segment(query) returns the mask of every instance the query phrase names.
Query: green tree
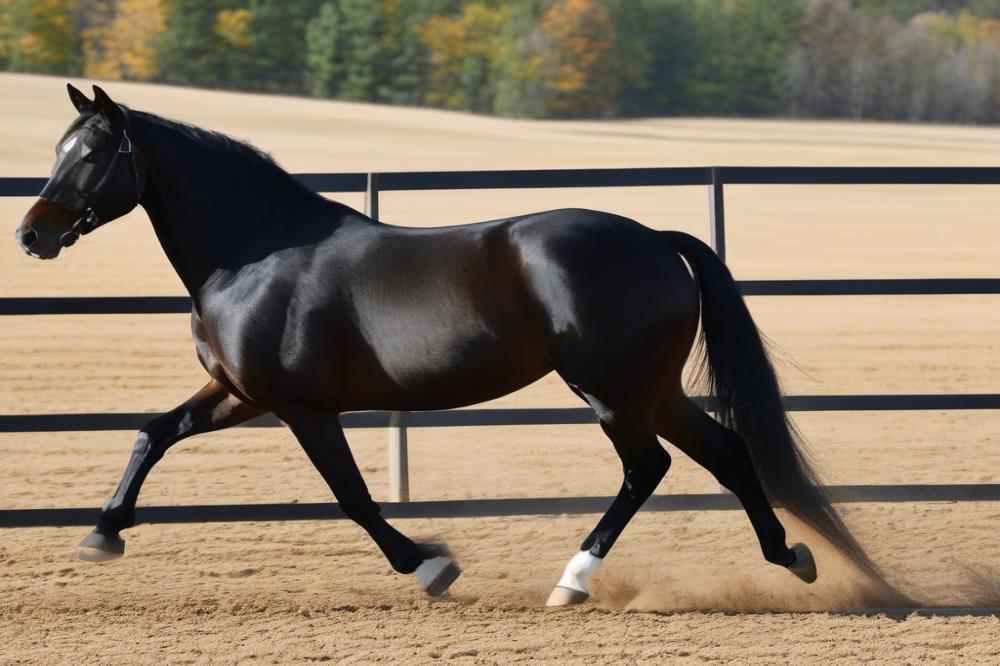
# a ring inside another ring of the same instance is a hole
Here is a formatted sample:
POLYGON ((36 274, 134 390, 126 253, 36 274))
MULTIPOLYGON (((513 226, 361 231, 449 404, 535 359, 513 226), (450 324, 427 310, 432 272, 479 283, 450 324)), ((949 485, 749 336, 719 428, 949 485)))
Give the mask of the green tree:
POLYGON ((246 8, 248 18, 243 36, 244 46, 229 49, 227 53, 232 85, 244 89, 277 92, 299 93, 306 91, 307 24, 318 8, 317 0, 298 0, 291 2, 284 0, 251 0, 246 8))
POLYGON ((539 22, 543 37, 539 70, 546 87, 546 111, 561 116, 607 115, 615 109, 618 79, 612 68, 612 53, 617 36, 607 8, 597 0, 561 0, 545 11, 539 22))
POLYGON ((220 12, 241 8, 232 0, 165 0, 165 28, 156 45, 156 57, 159 67, 161 80, 169 83, 207 87, 232 87, 230 69, 230 62, 233 48, 232 35, 226 28, 232 28, 224 19, 220 25, 220 12))
POLYGON ((526 0, 512 5, 507 12, 507 20, 502 29, 500 42, 501 46, 494 62, 494 112, 504 116, 525 117, 544 117, 546 113, 544 85, 539 75, 540 57, 539 51, 543 36, 537 21, 543 10, 542 0, 526 0))
POLYGON ((79 24, 81 20, 79 0, 5 0, 0 6, 0 37, 3 41, 0 51, 0 55, 8 69, 15 71, 76 75, 82 71, 83 62, 82 47, 79 35, 79 24))
POLYGON ((317 15, 309 21, 306 30, 306 47, 305 68, 307 89, 312 95, 320 97, 330 97, 337 94, 343 69, 341 58, 341 24, 336 5, 328 2, 321 6, 317 15))
POLYGON ((342 44, 343 60, 342 77, 338 87, 340 97, 350 100, 375 100, 380 81, 385 74, 382 39, 384 28, 382 19, 381 4, 375 0, 340 0, 339 4, 341 27, 339 44, 342 44))
POLYGON ((733 52, 730 82, 735 91, 734 105, 727 112, 745 115, 773 114, 783 106, 786 86, 785 61, 797 42, 797 29, 801 22, 804 10, 804 4, 796 0, 745 0, 734 4, 730 19, 732 27, 732 41, 729 48, 733 52))
POLYGON ((377 100, 399 104, 418 104, 424 101, 432 67, 430 53, 421 38, 420 26, 426 23, 432 16, 451 13, 457 10, 462 0, 382 0, 385 30, 382 40, 385 69, 378 83, 377 100))
POLYGON ((501 7, 491 7, 481 2, 470 2, 464 6, 459 14, 452 16, 432 16, 421 28, 421 39, 431 54, 432 67, 426 99, 430 103, 448 108, 467 109, 479 112, 492 112, 494 99, 493 76, 494 66, 502 47, 502 29, 507 19, 506 10, 501 7))
POLYGON ((627 115, 641 114, 649 104, 650 82, 649 76, 653 61, 652 46, 665 38, 660 32, 651 29, 650 23, 652 14, 650 1, 620 0, 605 0, 616 34, 626 38, 615 39, 609 54, 610 66, 617 80, 617 98, 615 106, 618 112, 627 115))

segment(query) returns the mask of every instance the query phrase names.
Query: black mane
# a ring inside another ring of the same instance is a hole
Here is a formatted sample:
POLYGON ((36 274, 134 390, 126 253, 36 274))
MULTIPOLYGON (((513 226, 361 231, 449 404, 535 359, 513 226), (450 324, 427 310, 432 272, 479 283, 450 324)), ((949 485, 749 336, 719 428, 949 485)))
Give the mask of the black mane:
POLYGON ((179 121, 169 119, 146 112, 129 110, 132 115, 152 124, 171 130, 197 143, 208 146, 264 166, 284 171, 275 161, 271 155, 247 142, 236 139, 220 132, 209 130, 179 121))

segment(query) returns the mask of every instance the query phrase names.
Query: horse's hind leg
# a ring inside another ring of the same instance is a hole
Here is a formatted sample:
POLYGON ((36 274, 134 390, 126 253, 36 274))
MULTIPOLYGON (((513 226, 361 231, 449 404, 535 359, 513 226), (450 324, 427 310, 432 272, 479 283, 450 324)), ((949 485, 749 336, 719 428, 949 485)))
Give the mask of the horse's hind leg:
POLYGON ((97 526, 81 543, 80 558, 89 561, 105 561, 120 557, 124 552, 124 541, 119 535, 120 531, 134 524, 136 503, 142 484, 149 472, 170 446, 187 437, 236 425, 264 413, 265 411, 242 402, 213 379, 190 399, 173 410, 155 418, 141 428, 134 444, 129 462, 115 493, 103 507, 97 526))
POLYGON ((749 454, 739 435, 718 423, 678 391, 660 401, 655 414, 655 425, 658 434, 671 442, 714 476, 722 486, 733 492, 745 509, 757 536, 765 559, 769 562, 787 567, 806 582, 812 582, 816 576, 815 565, 807 548, 800 543, 792 550, 786 546, 784 529, 775 514, 761 485, 749 454))
POLYGON ((655 489, 670 467, 670 457, 656 439, 648 409, 634 405, 611 408, 598 399, 578 392, 596 411, 602 428, 613 444, 622 462, 624 479, 620 491, 607 511, 567 565, 563 575, 548 599, 547 606, 559 606, 584 602, 589 596, 588 583, 630 520, 655 489))
POLYGON ((389 524, 380 514, 380 508, 372 498, 351 453, 337 414, 294 411, 286 420, 308 456, 335 495, 343 512, 369 534, 398 573, 414 573, 421 588, 431 596, 442 595, 461 573, 457 565, 439 549, 432 547, 419 548, 416 544, 389 524))

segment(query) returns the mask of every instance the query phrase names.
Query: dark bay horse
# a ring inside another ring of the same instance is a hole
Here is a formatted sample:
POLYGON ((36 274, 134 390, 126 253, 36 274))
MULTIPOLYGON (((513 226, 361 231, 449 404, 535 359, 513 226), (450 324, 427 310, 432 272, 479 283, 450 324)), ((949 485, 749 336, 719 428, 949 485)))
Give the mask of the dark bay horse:
POLYGON ((382 519, 353 459, 338 418, 341 412, 372 409, 421 410, 455 408, 505 395, 554 371, 593 409, 622 462, 624 481, 616 498, 566 568, 548 603, 554 605, 584 601, 588 582, 625 527, 668 470, 671 459, 656 437, 667 439, 707 469, 739 499, 748 514, 765 559, 812 583, 816 566, 806 545, 789 546, 771 503, 780 504, 809 523, 864 570, 877 571, 825 498, 782 410, 778 383, 758 332, 727 268, 705 244, 684 233, 651 230, 630 219, 591 210, 565 209, 469 225, 422 229, 389 226, 309 191, 258 150, 228 137, 120 106, 98 87, 93 101, 69 85, 70 97, 79 115, 59 142, 53 174, 16 233, 20 244, 29 255, 51 260, 82 235, 142 204, 167 255, 193 300, 192 330, 198 358, 212 379, 186 402, 141 428, 118 490, 104 506, 96 529, 81 543, 83 559, 108 560, 124 553, 120 531, 133 525, 135 505, 143 480, 169 447, 186 437, 235 425, 270 411, 288 425, 348 516, 368 532, 398 573, 414 573, 425 592, 440 595, 459 576, 459 569, 443 551, 416 544, 382 519), (718 422, 694 405, 682 390, 681 371, 695 340, 701 316, 704 372, 717 405, 718 422))

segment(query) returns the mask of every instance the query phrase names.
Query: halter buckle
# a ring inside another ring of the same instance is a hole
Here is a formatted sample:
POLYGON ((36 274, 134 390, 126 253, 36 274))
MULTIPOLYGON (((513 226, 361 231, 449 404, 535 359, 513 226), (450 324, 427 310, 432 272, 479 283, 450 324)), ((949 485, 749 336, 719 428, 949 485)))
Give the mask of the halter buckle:
POLYGON ((86 215, 81 221, 81 234, 86 235, 101 225, 101 220, 94 209, 91 208, 86 211, 86 215))
POLYGON ((132 147, 132 143, 126 131, 124 129, 123 134, 122 142, 119 148, 118 153, 123 154, 131 154, 133 151, 132 147))

